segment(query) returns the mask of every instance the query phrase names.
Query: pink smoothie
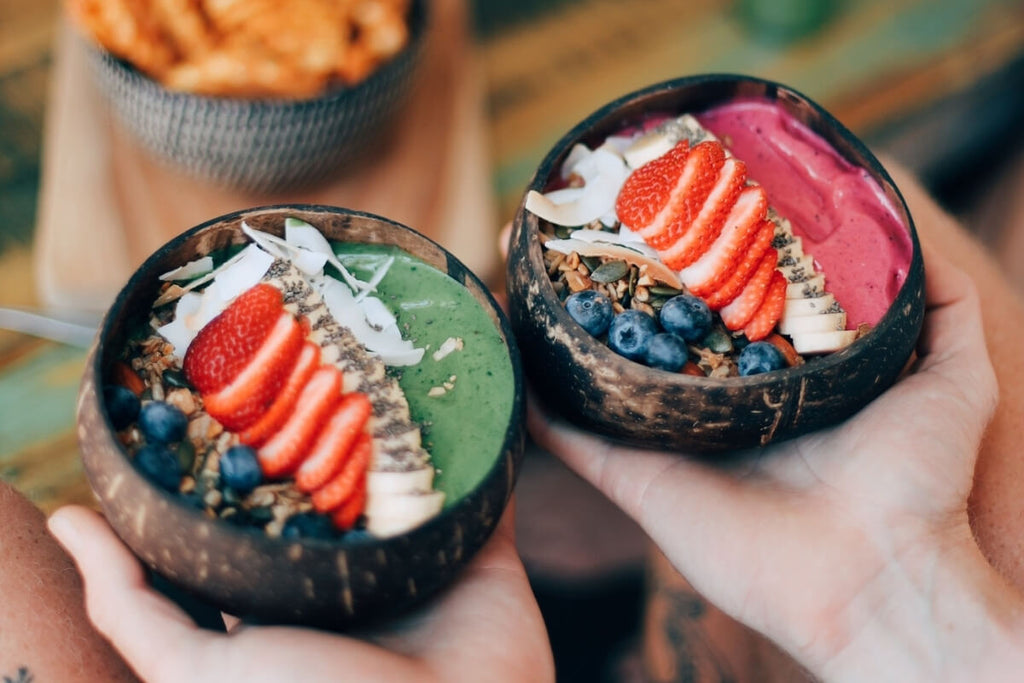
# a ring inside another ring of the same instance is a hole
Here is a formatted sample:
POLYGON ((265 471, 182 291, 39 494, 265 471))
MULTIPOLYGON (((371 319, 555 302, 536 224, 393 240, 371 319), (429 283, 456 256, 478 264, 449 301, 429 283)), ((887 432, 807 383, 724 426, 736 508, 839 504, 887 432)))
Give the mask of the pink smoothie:
POLYGON ((825 274, 827 287, 848 313, 848 329, 863 323, 876 324, 892 304, 907 275, 913 250, 908 230, 876 181, 863 169, 846 162, 826 141, 770 101, 757 99, 737 101, 697 115, 698 121, 725 142, 734 155, 747 164, 749 177, 764 187, 771 205, 791 222, 795 233, 803 238, 804 251, 812 256, 825 274))

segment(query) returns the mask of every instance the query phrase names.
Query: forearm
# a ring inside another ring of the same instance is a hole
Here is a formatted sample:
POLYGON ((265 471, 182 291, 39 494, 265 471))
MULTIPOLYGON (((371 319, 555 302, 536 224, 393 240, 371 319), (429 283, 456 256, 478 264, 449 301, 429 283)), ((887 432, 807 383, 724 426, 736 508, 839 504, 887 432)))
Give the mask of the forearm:
POLYGON ((0 680, 11 680, 20 683, 30 681, 127 681, 135 679, 107 642, 94 631, 85 613, 81 583, 74 566, 46 530, 44 516, 39 510, 5 483, 0 482, 0 574, 0 680))
POLYGON ((1024 338, 1024 306, 1020 293, 1015 291, 1001 272, 994 258, 961 225, 932 202, 916 179, 896 164, 887 164, 911 208, 922 241, 938 251, 972 277, 980 294, 987 347, 1000 385, 1000 401, 981 448, 977 464, 970 504, 972 526, 984 553, 1000 572, 1020 589, 1024 590, 1024 496, 1020 495, 1019 483, 1024 479, 1024 356, 1019 353, 1019 340, 1024 338))

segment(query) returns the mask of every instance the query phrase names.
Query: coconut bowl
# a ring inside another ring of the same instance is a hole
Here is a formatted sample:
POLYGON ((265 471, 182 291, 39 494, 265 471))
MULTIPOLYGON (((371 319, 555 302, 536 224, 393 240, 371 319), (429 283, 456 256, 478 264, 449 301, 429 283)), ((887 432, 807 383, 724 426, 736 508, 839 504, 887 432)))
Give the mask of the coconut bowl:
POLYGON ((338 629, 396 616, 424 602, 452 580, 492 534, 512 491, 524 445, 522 377, 517 347, 504 314, 479 279, 443 248, 407 227, 373 215, 324 206, 295 205, 252 209, 223 216, 188 230, 159 249, 136 270, 106 314, 88 358, 78 400, 78 432, 86 476, 107 520, 123 541, 149 568, 179 587, 225 612, 264 622, 299 624, 338 629), (180 496, 156 486, 136 468, 115 431, 100 388, 111 381, 112 367, 133 331, 146 325, 160 285, 158 275, 213 251, 248 242, 239 227, 243 220, 256 229, 282 234, 284 216, 296 217, 317 227, 331 240, 396 246, 446 274, 469 291, 505 343, 511 368, 511 413, 490 441, 501 445, 492 452, 476 451, 471 457, 453 458, 444 453, 430 454, 439 472, 436 486, 447 493, 444 507, 435 517, 408 532, 384 538, 355 533, 329 539, 270 537, 262 528, 238 526, 207 515, 180 496))
POLYGON ((748 377, 712 378, 665 372, 623 358, 579 326, 567 313, 546 272, 539 235, 544 221, 520 205, 510 240, 507 279, 510 318, 522 352, 528 379, 549 407, 581 427, 630 445, 698 453, 712 453, 759 446, 805 434, 849 418, 896 381, 913 353, 924 316, 924 268, 915 228, 907 206, 889 174, 861 141, 819 105, 797 91, 776 83, 740 75, 701 75, 660 83, 621 97, 600 108, 563 136, 541 162, 527 189, 545 192, 576 142, 596 147, 609 135, 641 120, 651 112, 696 113, 743 98, 762 98, 773 102, 830 144, 841 157, 866 171, 879 187, 909 234, 912 249, 904 280, 888 310, 872 329, 842 350, 815 358, 804 364, 748 377))
POLYGON ((264 194, 299 189, 327 180, 349 162, 357 162, 382 139, 410 93, 423 52, 427 22, 427 1, 413 0, 409 16, 409 43, 393 58, 379 67, 365 80, 353 86, 335 86, 314 97, 302 99, 252 98, 202 95, 170 90, 122 59, 101 48, 89 46, 88 57, 94 79, 118 122, 155 160, 189 176, 235 190, 264 194))

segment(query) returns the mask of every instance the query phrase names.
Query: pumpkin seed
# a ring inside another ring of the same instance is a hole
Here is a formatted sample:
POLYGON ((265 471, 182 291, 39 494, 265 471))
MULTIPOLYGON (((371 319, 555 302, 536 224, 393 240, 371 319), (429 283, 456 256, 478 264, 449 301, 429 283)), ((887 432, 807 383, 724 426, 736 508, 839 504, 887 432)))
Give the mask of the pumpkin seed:
POLYGON ((648 288, 650 292, 655 295, 669 297, 675 296, 682 294, 682 290, 663 285, 655 285, 648 288))
POLYGON ((580 259, 586 266, 591 273, 597 269, 601 266, 601 261, 600 257, 588 256, 581 256, 580 259))
POLYGON ((629 272, 629 267, 624 260, 616 260, 612 261, 608 261, 591 272, 591 280, 602 283, 607 283, 616 281, 624 277, 629 272))
POLYGON ((639 268, 633 264, 630 269, 628 284, 628 293, 631 298, 635 292, 635 291, 639 277, 639 268))
POLYGON ((556 225, 554 229, 555 234, 557 238, 564 239, 569 238, 574 229, 573 227, 558 225, 556 225))
POLYGON ((713 352, 722 354, 731 352, 733 349, 732 337, 723 331, 718 329, 714 329, 705 336, 702 344, 713 352))
POLYGON ((172 387, 179 388, 188 388, 189 385, 183 373, 180 371, 172 369, 168 369, 163 374, 162 378, 164 383, 172 387))

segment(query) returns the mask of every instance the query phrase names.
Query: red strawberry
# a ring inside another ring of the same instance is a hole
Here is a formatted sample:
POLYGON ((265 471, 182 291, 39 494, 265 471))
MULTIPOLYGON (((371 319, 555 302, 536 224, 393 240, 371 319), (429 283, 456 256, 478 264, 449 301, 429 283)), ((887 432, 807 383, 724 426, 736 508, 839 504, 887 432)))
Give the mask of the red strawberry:
POLYGON ((365 473, 360 479, 355 491, 332 515, 332 520, 336 528, 343 530, 347 530, 353 527, 365 508, 367 493, 366 477, 365 473))
POLYGON ((724 323, 728 329, 736 331, 743 328, 755 314, 761 306, 776 269, 776 254, 772 252, 766 252, 757 268, 740 294, 731 302, 720 310, 720 314, 724 323))
POLYGON ((762 305, 744 328, 744 333, 750 341, 758 341, 767 337, 773 330, 784 312, 787 282, 786 278, 779 270, 773 272, 772 279, 762 305))
POLYGON ((743 259, 725 282, 717 289, 704 297, 707 304, 713 310, 718 310, 733 300, 743 289, 760 263, 766 251, 770 249, 775 253, 775 249, 771 247, 775 226, 771 221, 765 220, 748 249, 745 253, 743 259))
POLYGON ((372 439, 368 433, 362 432, 358 438, 341 470, 324 485, 312 493, 312 501, 315 509, 321 512, 329 512, 337 509, 355 494, 368 468, 372 454, 372 439))
POLYGON ((641 234, 649 245, 659 250, 668 248, 690 229, 716 183, 725 159, 725 151, 717 141, 706 141, 699 144, 690 151, 666 212, 658 216, 654 224, 641 234))
POLYGON ((363 431, 372 412, 372 406, 368 397, 361 393, 350 393, 342 396, 340 402, 320 432, 308 455, 298 468, 295 475, 296 486, 301 492, 309 493, 321 487, 338 473, 342 468, 353 449, 353 445, 363 431))
POLYGON ((668 204, 679 179, 683 172, 689 149, 689 143, 684 139, 668 152, 633 171, 623 184, 616 201, 616 214, 620 221, 628 227, 643 234, 643 230, 648 227, 668 204))
MULTIPOLYGON (((702 256, 691 265, 680 271, 680 279, 696 296, 706 296, 724 284, 740 263, 765 219, 767 208, 767 196, 760 186, 749 186, 744 189, 726 218, 720 234, 702 256)), ((661 259, 670 267, 677 268, 681 260, 668 261, 664 254, 661 259)), ((687 240, 685 235, 680 242, 687 240)))
POLYGON ((242 443, 258 448, 282 425, 294 408, 300 393, 314 371, 320 364, 320 347, 307 340, 300 349, 297 360, 277 396, 259 419, 239 434, 239 438, 242 443))
POLYGON ((335 366, 323 365, 314 372, 298 397, 295 408, 281 428, 258 449, 258 458, 265 477, 274 478, 288 475, 301 463, 324 421, 340 400, 342 381, 341 373, 335 366))
POLYGON ((256 285, 240 295, 228 307, 201 329, 186 351, 183 367, 187 380, 203 394, 219 390, 231 382, 246 365, 277 321, 283 308, 282 295, 274 286, 265 283, 256 285))
POLYGON ((675 270, 680 270, 694 263, 704 255, 730 224, 730 216, 742 196, 746 179, 746 167, 743 162, 730 158, 723 163, 719 176, 695 218, 689 227, 675 243, 659 251, 659 255, 664 263, 675 270))
POLYGON ((203 399, 207 412, 230 431, 239 431, 253 424, 267 409, 277 395, 295 363, 303 343, 303 328, 290 313, 282 312, 262 344, 244 367, 229 384, 214 393, 204 394, 203 399))

